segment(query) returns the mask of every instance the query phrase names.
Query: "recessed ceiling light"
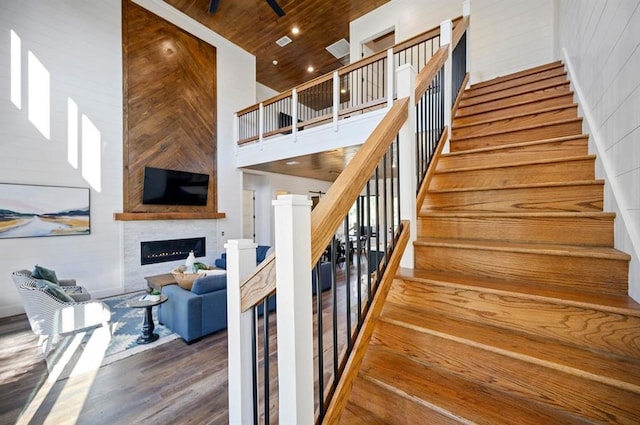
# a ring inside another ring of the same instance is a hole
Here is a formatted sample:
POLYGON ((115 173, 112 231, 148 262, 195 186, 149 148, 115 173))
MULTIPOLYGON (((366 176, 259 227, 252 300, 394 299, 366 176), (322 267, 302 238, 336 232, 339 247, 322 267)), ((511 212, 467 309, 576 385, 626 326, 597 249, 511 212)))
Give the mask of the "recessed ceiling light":
POLYGON ((313 66, 309 66, 307 69, 308 72, 312 72, 314 71, 314 67, 313 66))
POLYGON ((278 61, 277 60, 273 60, 272 63, 274 65, 278 65, 278 61))
POLYGON ((294 34, 298 34, 299 32, 299 28, 297 27, 293 27, 291 31, 294 34))
POLYGON ((342 94, 346 93, 346 89, 344 88, 343 87, 340 91, 340 93, 344 93, 342 94))
POLYGON ((289 165, 297 165, 301 163, 299 161, 291 160, 293 161, 288 161, 284 164, 289 165))

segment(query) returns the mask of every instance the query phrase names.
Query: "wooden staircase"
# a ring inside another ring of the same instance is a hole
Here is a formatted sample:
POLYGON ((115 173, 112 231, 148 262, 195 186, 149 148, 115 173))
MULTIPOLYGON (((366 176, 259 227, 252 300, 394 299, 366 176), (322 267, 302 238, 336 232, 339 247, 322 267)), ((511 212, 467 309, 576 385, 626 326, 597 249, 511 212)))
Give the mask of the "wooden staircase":
POLYGON ((390 291, 341 418, 343 424, 505 424, 640 423, 640 306, 627 296, 629 256, 613 248, 613 214, 603 212, 603 182, 594 178, 594 156, 589 154, 563 65, 557 62, 471 86, 464 94, 453 121, 450 153, 440 157, 425 200, 420 208, 414 270, 400 269, 390 291))

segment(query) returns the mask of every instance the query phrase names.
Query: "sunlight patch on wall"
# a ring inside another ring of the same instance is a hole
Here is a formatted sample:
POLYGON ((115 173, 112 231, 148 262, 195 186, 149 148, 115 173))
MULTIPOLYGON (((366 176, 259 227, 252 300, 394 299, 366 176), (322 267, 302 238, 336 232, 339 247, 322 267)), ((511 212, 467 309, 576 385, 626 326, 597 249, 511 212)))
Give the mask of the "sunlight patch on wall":
POLYGON ((10 54, 11 57, 10 62, 10 97, 13 104, 19 109, 21 109, 21 100, 22 102, 21 89, 22 85, 21 80, 21 72, 22 68, 21 57, 21 40, 17 34, 11 29, 10 54))
POLYGON ((86 115, 83 114, 81 122, 82 156, 82 176, 96 192, 101 192, 101 133, 86 115))
POLYGON ((67 98, 67 107, 68 111, 67 116, 67 159, 69 164, 76 169, 78 168, 78 106, 71 98, 67 98))
POLYGON ((50 75, 48 71, 30 50, 28 53, 28 116, 30 121, 41 133, 48 141, 50 137, 50 75))

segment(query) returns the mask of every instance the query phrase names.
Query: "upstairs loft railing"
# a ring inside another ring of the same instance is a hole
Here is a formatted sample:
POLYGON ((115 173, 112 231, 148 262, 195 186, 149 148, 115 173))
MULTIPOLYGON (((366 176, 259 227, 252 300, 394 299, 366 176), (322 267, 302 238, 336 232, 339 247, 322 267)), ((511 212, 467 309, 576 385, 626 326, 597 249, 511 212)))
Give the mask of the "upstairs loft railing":
MULTIPOLYGON (((340 120, 355 115, 390 106, 396 96, 395 70, 404 64, 410 64, 419 73, 440 46, 440 28, 437 27, 396 45, 386 51, 380 52, 310 81, 262 102, 244 109, 236 113, 237 131, 237 144, 242 145, 276 136, 296 133, 320 124, 333 122, 337 125, 340 120)), ((460 22, 463 18, 457 18, 454 23, 460 22)))
MULTIPOLYGON (((400 177, 402 173, 400 158, 402 149, 399 134, 408 115, 408 97, 396 102, 311 214, 307 242, 310 246, 310 261, 305 270, 313 270, 312 287, 315 294, 313 312, 314 357, 312 390, 314 401, 308 410, 313 412, 312 421, 316 423, 337 423, 373 328, 372 323, 379 313, 409 237, 408 222, 401 221, 400 177), (327 283, 322 281, 327 269, 330 276, 327 283), (338 273, 343 273, 339 284, 338 273)), ((278 409, 284 389, 278 383, 289 371, 278 370, 279 342, 276 330, 280 328, 273 310, 276 306, 276 266, 281 266, 272 255, 250 276, 243 280, 238 301, 250 324, 251 358, 247 368, 251 370, 251 422, 269 424, 283 421, 278 409)), ((411 133, 415 135, 415 157, 410 158, 417 171, 411 185, 414 195, 419 187, 428 184, 430 163, 445 143, 447 136, 446 104, 454 103, 467 78, 465 60, 450 60, 466 40, 467 17, 448 36, 451 42, 443 46, 432 55, 418 75, 415 84, 415 111, 411 133)), ((231 374, 232 330, 229 326, 231 374)), ((293 410, 292 399, 287 398, 284 405, 293 410)), ((230 413, 235 410, 230 387, 230 413)), ((290 261, 285 254, 279 261, 290 261)), ((289 308, 279 304, 277 309, 289 308)))

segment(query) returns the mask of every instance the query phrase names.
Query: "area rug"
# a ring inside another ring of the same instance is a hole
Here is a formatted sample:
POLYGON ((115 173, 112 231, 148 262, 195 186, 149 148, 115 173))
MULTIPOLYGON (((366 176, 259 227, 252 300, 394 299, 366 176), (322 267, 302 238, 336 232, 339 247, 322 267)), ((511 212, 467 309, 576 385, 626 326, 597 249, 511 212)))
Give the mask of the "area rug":
POLYGON ((140 337, 145 310, 144 308, 131 308, 127 306, 128 301, 139 298, 144 295, 144 291, 140 291, 100 300, 108 305, 112 313, 110 324, 111 335, 106 328, 101 326, 90 328, 85 331, 66 336, 58 342, 55 350, 46 361, 52 378, 58 380, 95 370, 100 367, 157 347, 180 337, 165 326, 158 323, 157 316, 157 307, 153 307, 152 312, 155 326, 154 333, 159 334, 159 339, 152 343, 140 345, 136 343, 136 338, 140 337))

